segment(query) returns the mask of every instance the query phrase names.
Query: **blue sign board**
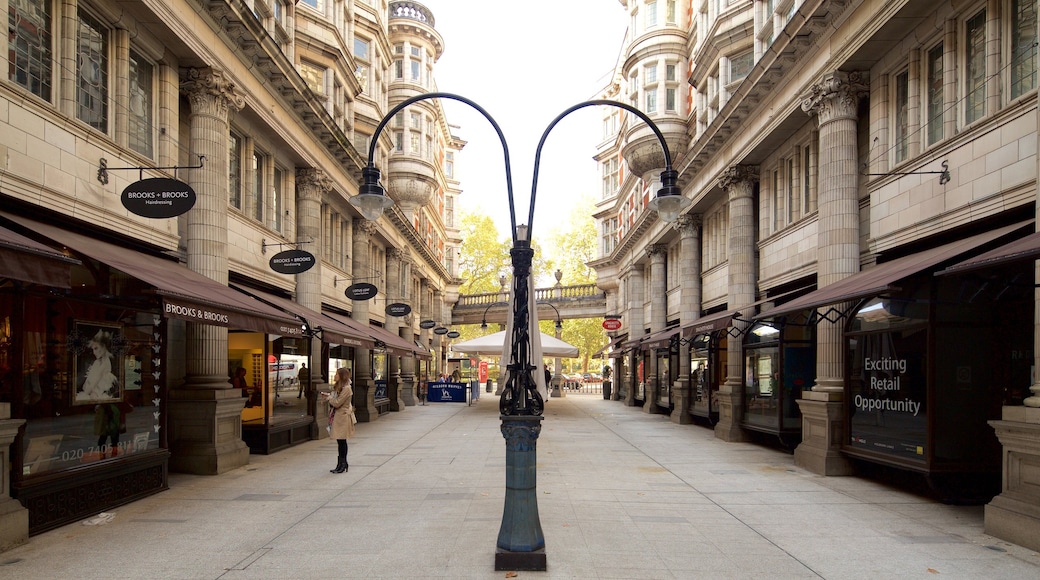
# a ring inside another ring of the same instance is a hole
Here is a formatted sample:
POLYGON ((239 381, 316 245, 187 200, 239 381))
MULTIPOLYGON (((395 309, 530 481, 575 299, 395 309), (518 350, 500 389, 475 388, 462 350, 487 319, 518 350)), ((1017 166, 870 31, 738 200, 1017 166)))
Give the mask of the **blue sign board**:
POLYGON ((375 386, 374 399, 388 399, 388 391, 387 384, 386 380, 375 380, 375 386))
POLYGON ((468 386, 464 383, 442 382, 431 382, 428 386, 427 402, 455 402, 466 403, 468 386))

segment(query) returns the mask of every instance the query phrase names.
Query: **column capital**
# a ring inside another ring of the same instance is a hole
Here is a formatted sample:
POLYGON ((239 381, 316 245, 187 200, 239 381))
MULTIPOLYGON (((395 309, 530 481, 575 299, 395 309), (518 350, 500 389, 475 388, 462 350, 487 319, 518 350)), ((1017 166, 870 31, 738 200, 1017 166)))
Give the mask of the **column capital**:
POLYGON ((663 260, 667 252, 667 246, 663 244, 651 244, 645 247, 646 255, 653 261, 658 261, 663 260))
POLYGON ((699 229, 703 224, 703 214, 684 214, 679 216, 673 226, 675 230, 679 232, 682 237, 687 237, 696 235, 699 229))
POLYGON ((386 256, 388 260, 393 260, 399 262, 403 262, 406 255, 404 251, 395 247, 388 247, 386 250, 386 256))
POLYGON ((333 189, 333 184, 331 179, 323 169, 317 168, 302 167, 296 169, 296 182, 297 194, 300 199, 315 200, 319 200, 327 193, 333 189))
POLYGON ((811 86, 808 92, 802 96, 801 109, 811 115, 818 115, 820 125, 838 119, 856 119, 859 100, 866 95, 869 89, 867 73, 859 71, 846 72, 842 71, 835 71, 828 74, 818 83, 811 86))
POLYGON ((355 239, 367 240, 369 236, 377 232, 377 227, 375 223, 367 219, 355 218, 353 221, 353 230, 355 239))
POLYGON ((734 190, 746 191, 746 195, 751 196, 751 186, 759 177, 759 167, 756 165, 735 165, 725 169, 719 179, 720 186, 730 191, 732 197, 734 190))
POLYGON ((180 88, 187 96, 191 104, 193 113, 206 112, 226 119, 230 113, 236 112, 244 107, 244 97, 236 91, 236 84, 226 76, 222 70, 213 68, 188 68, 181 81, 180 88))

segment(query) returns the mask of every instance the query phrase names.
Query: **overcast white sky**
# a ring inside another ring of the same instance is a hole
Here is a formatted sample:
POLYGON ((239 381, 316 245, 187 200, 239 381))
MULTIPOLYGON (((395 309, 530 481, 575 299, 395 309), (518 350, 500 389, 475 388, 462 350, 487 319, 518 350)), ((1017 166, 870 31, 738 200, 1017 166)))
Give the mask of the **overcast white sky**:
MULTIPOLYGON (((535 150, 544 131, 559 114, 582 101, 599 98, 614 70, 629 19, 619 0, 529 0, 525 2, 499 2, 484 0, 420 0, 434 15, 436 29, 444 40, 445 52, 434 68, 439 91, 465 96, 485 109, 501 128, 509 149, 517 224, 527 224, 535 150)), ((533 233, 536 242, 565 222, 574 202, 584 193, 599 193, 599 169, 592 157, 602 136, 602 109, 588 106, 565 117, 550 133, 541 154, 533 233)), ((460 126, 452 132, 467 143, 456 164, 463 191, 457 210, 490 214, 504 238, 511 235, 503 151, 495 131, 480 113, 462 103, 444 101, 449 123, 460 126)))

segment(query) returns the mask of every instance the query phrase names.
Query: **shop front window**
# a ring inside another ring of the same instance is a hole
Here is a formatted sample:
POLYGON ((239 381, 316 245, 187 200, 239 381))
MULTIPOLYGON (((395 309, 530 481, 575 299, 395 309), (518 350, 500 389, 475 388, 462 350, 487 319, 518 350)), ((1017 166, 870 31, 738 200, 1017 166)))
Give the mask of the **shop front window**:
POLYGON ((16 471, 21 477, 35 476, 160 448, 161 419, 165 393, 158 361, 165 355, 153 336, 161 333, 162 321, 152 313, 63 300, 64 308, 56 301, 45 297, 0 295, 0 401, 10 403, 13 417, 26 421, 15 459, 16 471))
POLYGON ((812 327, 791 324, 782 326, 771 320, 756 322, 749 330, 744 341, 745 358, 744 373, 744 426, 772 433, 798 433, 801 427, 801 415, 797 404, 801 391, 810 389, 815 379, 815 345, 812 327))
POLYGON ((906 308, 907 302, 875 299, 864 304, 855 315, 848 336, 848 352, 850 372, 848 383, 849 447, 918 462, 924 462, 927 445, 928 421, 926 357, 928 340, 927 307, 919 315, 906 308))
POLYGON ((388 356, 383 352, 373 351, 371 355, 372 371, 372 375, 375 385, 375 391, 374 396, 375 400, 383 400, 389 398, 388 393, 387 379, 388 373, 388 356))
POLYGON ((694 339, 690 349, 690 362, 692 390, 692 399, 691 411, 694 415, 715 420, 719 411, 718 392, 720 382, 719 369, 725 369, 726 344, 714 344, 714 339, 709 335, 700 335, 694 339))

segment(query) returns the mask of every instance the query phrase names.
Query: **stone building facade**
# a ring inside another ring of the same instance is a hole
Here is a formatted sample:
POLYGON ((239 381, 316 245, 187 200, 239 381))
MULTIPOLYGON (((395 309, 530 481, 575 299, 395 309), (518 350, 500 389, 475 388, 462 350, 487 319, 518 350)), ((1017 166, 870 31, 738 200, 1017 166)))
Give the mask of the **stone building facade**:
POLYGON ((622 0, 632 20, 612 82, 601 95, 637 107, 659 126, 671 151, 683 194, 693 203, 675 224, 663 223, 646 207, 660 186, 653 182, 663 163, 642 121, 615 108, 604 107, 604 133, 595 157, 602 165, 602 195, 596 214, 602 237, 597 269, 601 285, 624 325, 611 342, 616 398, 682 423, 699 422, 727 441, 752 439, 788 447, 804 468, 827 476, 859 473, 910 474, 945 500, 986 502, 986 527, 992 534, 1035 549, 1040 528, 1040 493, 1035 476, 1040 459, 1040 386, 1035 375, 1040 349, 1035 269, 1037 193, 1037 3, 1030 0, 988 0, 956 3, 825 0, 715 0, 707 2, 622 0))
POLYGON ((0 454, 6 473, 0 501, 0 550, 44 530, 166 488, 168 470, 215 475, 246 464, 251 453, 270 453, 325 434, 319 423, 326 413, 316 394, 341 365, 354 370, 355 405, 361 422, 414 405, 419 381, 439 369, 434 336, 420 327, 420 320, 443 320, 444 302, 457 294, 455 250, 461 244, 453 209, 460 190, 454 159, 462 148, 436 101, 402 111, 372 142, 384 114, 409 96, 436 90, 434 68, 444 49, 432 12, 417 2, 374 0, 241 0, 213 1, 0 0, 11 33, 0 42, 7 74, 0 88, 0 454), (370 154, 397 204, 382 220, 369 223, 350 204, 370 154), (132 199, 192 196, 194 201, 177 214, 146 218, 132 199), (406 305, 404 317, 386 315, 388 304, 406 305))

